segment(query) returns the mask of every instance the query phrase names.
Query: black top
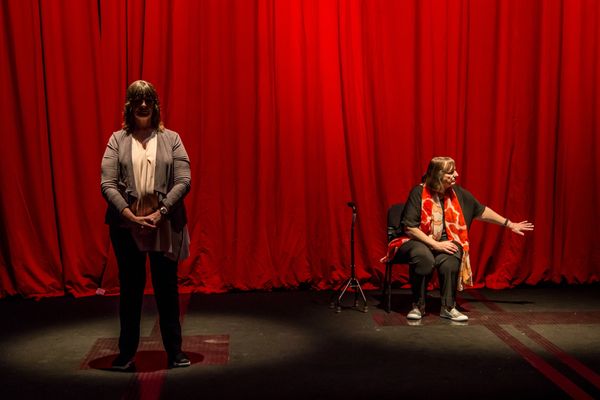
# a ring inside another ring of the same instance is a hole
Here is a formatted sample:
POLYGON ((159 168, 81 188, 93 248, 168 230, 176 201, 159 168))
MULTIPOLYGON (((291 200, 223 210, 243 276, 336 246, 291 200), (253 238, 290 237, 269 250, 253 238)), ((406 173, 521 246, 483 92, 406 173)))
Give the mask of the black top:
MULTIPOLYGON (((419 227, 421 220, 421 207, 423 186, 417 184, 411 191, 405 205, 401 220, 402 226, 413 227, 419 227)), ((468 230, 474 218, 481 216, 485 208, 472 194, 458 185, 451 186, 452 187, 458 198, 459 203, 462 209, 464 218, 467 225, 468 230)))

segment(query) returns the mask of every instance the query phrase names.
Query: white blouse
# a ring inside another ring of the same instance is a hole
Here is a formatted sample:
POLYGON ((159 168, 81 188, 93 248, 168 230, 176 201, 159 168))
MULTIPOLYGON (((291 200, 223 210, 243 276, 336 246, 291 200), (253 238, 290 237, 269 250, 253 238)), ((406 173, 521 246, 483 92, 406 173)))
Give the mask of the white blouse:
POLYGON ((132 137, 132 160, 135 184, 136 191, 138 195, 138 201, 136 208, 141 211, 135 215, 147 215, 154 210, 157 204, 152 204, 155 202, 154 183, 154 177, 156 164, 157 136, 155 131, 142 142, 132 137))

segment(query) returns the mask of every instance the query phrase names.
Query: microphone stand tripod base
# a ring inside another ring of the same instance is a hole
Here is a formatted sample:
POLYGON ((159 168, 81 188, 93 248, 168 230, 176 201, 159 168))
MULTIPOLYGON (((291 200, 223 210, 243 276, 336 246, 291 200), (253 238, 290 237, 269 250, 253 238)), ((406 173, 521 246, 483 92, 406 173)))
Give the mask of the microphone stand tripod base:
POLYGON ((339 294, 335 300, 330 303, 330 308, 335 309, 335 313, 340 313, 342 309, 342 300, 344 295, 349 288, 354 290, 355 295, 353 308, 367 314, 368 310, 367 301, 363 291, 358 280, 353 276, 338 290, 339 294), (359 293, 362 298, 363 303, 363 307, 359 309, 359 293))
POLYGON ((354 304, 353 308, 359 309, 359 293, 362 298, 363 302, 362 312, 366 313, 368 310, 366 298, 357 278, 356 280, 354 249, 354 227, 357 216, 357 210, 355 202, 349 202, 348 204, 352 209, 352 222, 350 232, 350 253, 351 257, 350 268, 350 277, 346 283, 338 291, 339 294, 335 300, 330 302, 330 308, 334 308, 336 313, 340 313, 342 308, 341 303, 342 299, 348 288, 354 289, 354 304))

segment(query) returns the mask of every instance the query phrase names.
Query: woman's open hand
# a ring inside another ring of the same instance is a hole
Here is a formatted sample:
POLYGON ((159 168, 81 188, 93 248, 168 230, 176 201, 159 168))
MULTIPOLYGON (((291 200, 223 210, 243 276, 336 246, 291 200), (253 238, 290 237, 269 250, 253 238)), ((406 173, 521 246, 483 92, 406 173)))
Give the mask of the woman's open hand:
POLYGON ((508 222, 507 227, 513 232, 519 235, 524 236, 524 232, 527 231, 531 231, 534 229, 534 225, 531 223, 527 221, 522 221, 517 223, 515 222, 508 222))
POLYGON ((441 242, 436 242, 436 243, 433 247, 435 251, 444 252, 450 254, 455 254, 458 250, 458 246, 452 241, 439 241, 441 242))

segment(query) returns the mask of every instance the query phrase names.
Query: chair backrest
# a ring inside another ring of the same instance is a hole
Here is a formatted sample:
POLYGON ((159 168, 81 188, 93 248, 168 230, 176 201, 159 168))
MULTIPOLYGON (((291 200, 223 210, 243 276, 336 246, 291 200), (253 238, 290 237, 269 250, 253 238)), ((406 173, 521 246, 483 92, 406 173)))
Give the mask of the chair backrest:
POLYGON ((387 230, 388 242, 394 239, 399 236, 403 233, 401 227, 401 218, 403 213, 404 207, 404 203, 393 204, 393 205, 389 207, 387 215, 387 230))

